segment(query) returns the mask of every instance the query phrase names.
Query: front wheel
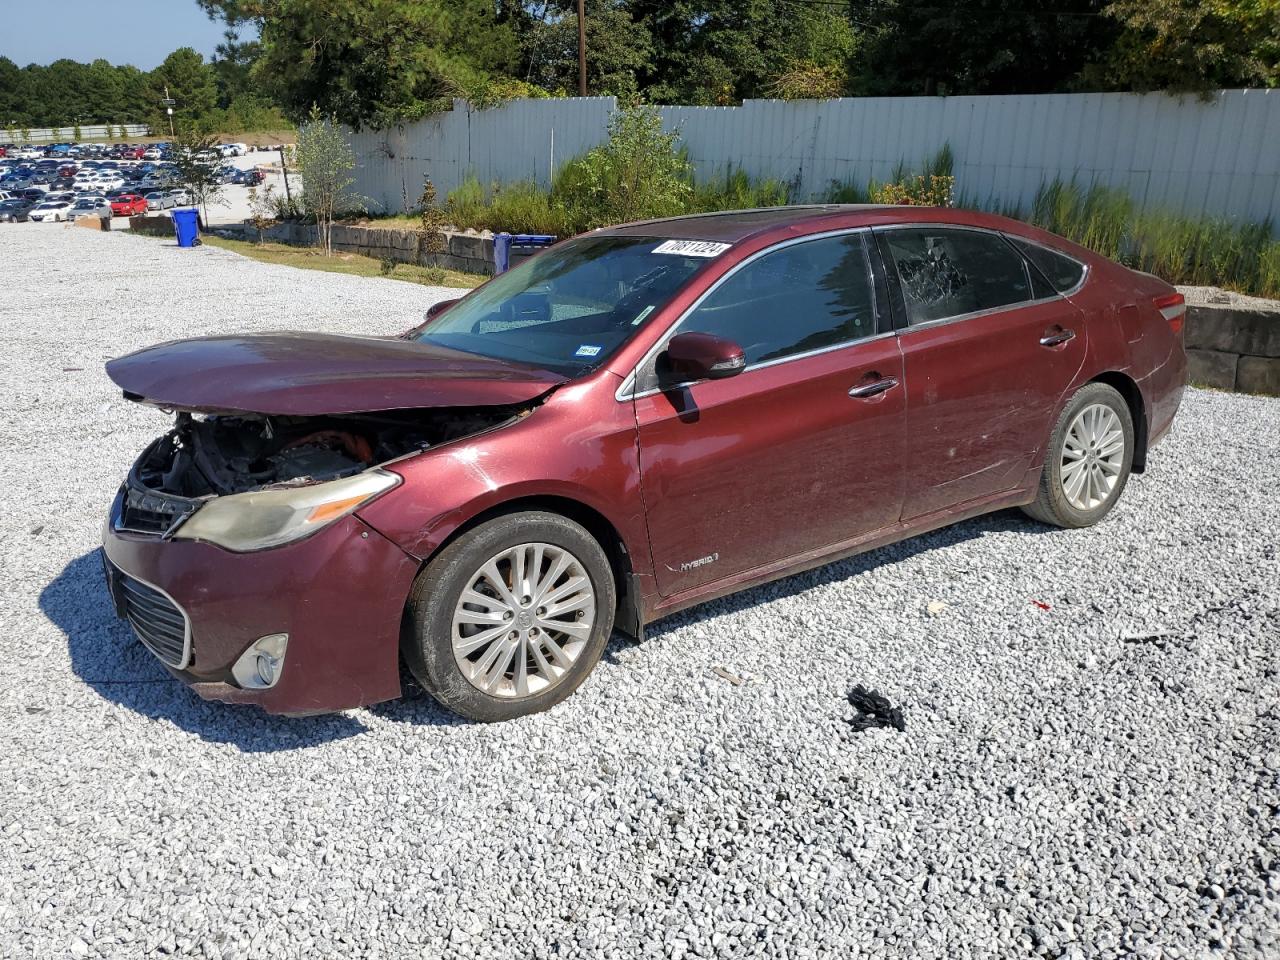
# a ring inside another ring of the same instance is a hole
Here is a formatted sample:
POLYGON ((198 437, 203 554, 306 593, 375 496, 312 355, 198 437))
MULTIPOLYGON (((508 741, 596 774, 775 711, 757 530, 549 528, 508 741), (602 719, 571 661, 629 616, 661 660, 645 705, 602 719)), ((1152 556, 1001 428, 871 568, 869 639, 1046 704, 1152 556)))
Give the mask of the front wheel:
POLYGON ((477 526, 444 549, 420 574, 410 598, 403 648, 409 668, 430 694, 452 711, 478 721, 505 720, 546 710, 574 693, 599 660, 611 633, 616 605, 616 589, 609 561, 599 543, 583 527, 555 513, 525 512, 501 516, 477 526))
POLYGON ((1131 414, 1124 398, 1113 387, 1097 382, 1083 386, 1066 405, 1051 436, 1037 498, 1033 503, 1023 508, 1028 515, 1043 522, 1067 528, 1080 528, 1097 523, 1112 509, 1124 490, 1131 472, 1134 450, 1134 428, 1131 414))

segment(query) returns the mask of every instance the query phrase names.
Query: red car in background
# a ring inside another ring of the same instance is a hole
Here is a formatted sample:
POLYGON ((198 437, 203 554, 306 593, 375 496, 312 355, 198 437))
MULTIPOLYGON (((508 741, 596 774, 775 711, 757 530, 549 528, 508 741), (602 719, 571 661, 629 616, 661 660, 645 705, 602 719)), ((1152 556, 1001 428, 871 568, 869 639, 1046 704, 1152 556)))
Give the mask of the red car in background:
POLYGON ((113 198, 110 202, 111 211, 113 216, 129 216, 145 214, 148 212, 148 202, 145 197, 135 194, 125 194, 113 198))
POLYGON ((1186 382, 1182 297, 1169 285, 1018 221, 944 208, 828 206, 733 212, 617 226, 561 243, 440 310, 400 338, 296 334, 209 337, 159 345, 110 362, 106 371, 130 399, 177 411, 175 428, 143 451, 111 505, 104 533, 105 570, 117 611, 158 659, 202 696, 292 714, 339 710, 398 697, 400 655, 437 700, 471 719, 498 720, 545 709, 569 695, 594 668, 615 625, 640 638, 648 621, 722 595, 996 509, 1019 506, 1043 522, 1072 529, 1101 521, 1171 425, 1186 382))

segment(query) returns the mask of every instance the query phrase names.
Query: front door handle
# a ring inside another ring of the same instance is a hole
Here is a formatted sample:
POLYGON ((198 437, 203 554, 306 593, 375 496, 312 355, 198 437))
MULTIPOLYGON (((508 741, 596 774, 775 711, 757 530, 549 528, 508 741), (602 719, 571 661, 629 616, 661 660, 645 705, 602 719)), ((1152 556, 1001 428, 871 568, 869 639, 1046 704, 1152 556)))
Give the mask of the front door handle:
POLYGON ((1039 342, 1043 346, 1052 348, 1066 343, 1073 339, 1076 335, 1074 330, 1068 329, 1057 328, 1055 332, 1048 332, 1041 338, 1039 342))
POLYGON ((853 398, 864 399, 874 397, 897 386, 899 382, 898 378, 887 377, 854 386, 848 391, 848 395, 853 398))

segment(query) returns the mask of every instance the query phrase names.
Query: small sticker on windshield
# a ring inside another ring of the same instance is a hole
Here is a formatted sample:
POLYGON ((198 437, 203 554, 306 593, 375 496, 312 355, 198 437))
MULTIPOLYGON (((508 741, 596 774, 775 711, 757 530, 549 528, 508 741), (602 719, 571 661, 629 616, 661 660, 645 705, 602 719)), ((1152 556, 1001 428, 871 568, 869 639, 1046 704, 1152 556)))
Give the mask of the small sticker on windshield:
POLYGON ((637 326, 655 309, 654 305, 648 305, 635 318, 631 323, 632 326, 637 326))
POLYGON ((652 253, 702 257, 712 258, 726 251, 731 245, 727 243, 693 240, 669 240, 663 242, 654 249, 652 253))
POLYGON ((602 347, 598 345, 588 345, 584 344, 579 346, 574 356, 585 357, 594 357, 600 354, 602 347))

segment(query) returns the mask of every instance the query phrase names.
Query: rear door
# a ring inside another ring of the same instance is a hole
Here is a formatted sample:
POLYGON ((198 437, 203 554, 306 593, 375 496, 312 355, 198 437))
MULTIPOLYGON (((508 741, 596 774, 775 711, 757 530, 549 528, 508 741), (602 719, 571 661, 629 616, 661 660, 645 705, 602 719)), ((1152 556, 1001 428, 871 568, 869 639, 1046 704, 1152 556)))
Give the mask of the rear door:
POLYGON ((1046 443, 1058 405, 1083 364, 1087 340, 1083 313, 1055 290, 1010 242, 997 232, 949 226, 877 228, 876 235, 903 312, 899 337, 903 354, 906 391, 906 477, 902 519, 906 521, 1011 491, 1023 483, 1046 443))
POLYGON ((635 399, 643 491, 659 593, 670 596, 798 556, 894 524, 901 510, 904 395, 901 354, 888 317, 878 309, 865 230, 784 243, 747 260, 710 290, 670 332, 707 332, 736 341, 745 350, 747 368, 729 379, 663 386, 657 376, 661 348, 638 370, 635 399))

